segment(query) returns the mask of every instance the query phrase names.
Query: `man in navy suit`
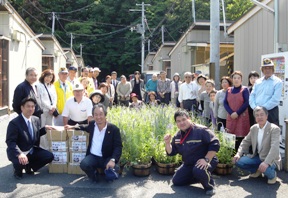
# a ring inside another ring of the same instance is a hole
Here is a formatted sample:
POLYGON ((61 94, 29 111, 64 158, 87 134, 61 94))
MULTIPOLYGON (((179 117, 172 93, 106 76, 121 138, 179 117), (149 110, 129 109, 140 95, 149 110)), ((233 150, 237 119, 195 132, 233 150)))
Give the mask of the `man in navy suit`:
MULTIPOLYGON (((81 161, 80 166, 81 168, 87 175, 92 181, 97 181, 97 173, 96 169, 100 168, 111 171, 115 171, 115 166, 119 160, 121 156, 122 152, 122 143, 120 133, 120 131, 118 127, 110 123, 108 123, 106 119, 107 111, 104 105, 100 103, 94 106, 92 111, 93 113, 94 120, 90 121, 88 125, 79 125, 80 130, 88 131, 89 135, 89 143, 86 154, 86 157, 81 161)), ((77 125, 75 126, 66 125, 65 128, 68 129, 77 128, 77 125)))
MULTIPOLYGON (((6 141, 7 147, 7 155, 9 160, 13 163, 14 171, 14 177, 17 179, 22 179, 22 172, 24 168, 27 174, 35 174, 33 173, 53 160, 53 154, 48 151, 43 149, 39 147, 40 136, 46 134, 46 128, 41 128, 41 123, 39 118, 33 115, 35 109, 36 103, 35 99, 31 98, 24 98, 21 102, 21 109, 22 113, 20 114, 9 123, 7 130, 6 141)), ((51 129, 52 127, 46 126, 47 129, 51 129)))

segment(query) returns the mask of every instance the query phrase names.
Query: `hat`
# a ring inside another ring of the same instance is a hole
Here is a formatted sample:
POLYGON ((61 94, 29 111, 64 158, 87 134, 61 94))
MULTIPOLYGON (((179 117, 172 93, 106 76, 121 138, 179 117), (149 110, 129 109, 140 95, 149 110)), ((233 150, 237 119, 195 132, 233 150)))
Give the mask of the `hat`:
POLYGON ((274 68, 274 64, 272 60, 267 58, 264 58, 262 62, 261 68, 262 67, 273 66, 274 68))
POLYGON ((92 99, 95 95, 99 95, 101 98, 100 103, 104 102, 105 99, 103 94, 100 90, 96 90, 90 94, 89 97, 91 101, 92 99))
POLYGON ((67 69, 70 71, 72 70, 73 71, 77 71, 77 68, 75 66, 71 66, 67 69))
POLYGON ((119 175, 118 174, 115 170, 116 169, 109 168, 104 171, 105 173, 105 179, 108 181, 112 181, 116 179, 118 179, 119 175))
POLYGON ((76 83, 73 87, 73 91, 84 90, 84 88, 82 84, 78 83, 76 83))
POLYGON ((198 74, 198 75, 203 73, 199 70, 198 70, 194 72, 196 73, 194 74, 198 74))
POLYGON ((138 97, 136 93, 131 93, 131 98, 135 97, 139 98, 138 97))
POLYGON ((175 73, 173 76, 173 78, 176 76, 180 77, 179 73, 175 73))
POLYGON ((199 84, 199 79, 202 78, 206 80, 207 80, 207 77, 202 74, 201 74, 197 77, 197 81, 199 84))
POLYGON ((59 69, 59 73, 68 73, 68 71, 66 67, 60 67, 59 69))
POLYGON ((96 67, 92 70, 95 71, 101 72, 101 70, 97 67, 96 67))

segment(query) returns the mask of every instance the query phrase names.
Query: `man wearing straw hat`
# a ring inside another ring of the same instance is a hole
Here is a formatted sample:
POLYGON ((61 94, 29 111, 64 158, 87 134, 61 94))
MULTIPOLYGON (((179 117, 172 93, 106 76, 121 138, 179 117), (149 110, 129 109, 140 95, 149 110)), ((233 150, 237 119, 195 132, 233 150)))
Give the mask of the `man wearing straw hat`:
POLYGON ((260 106, 265 107, 268 111, 268 121, 275 124, 279 127, 279 111, 278 106, 280 102, 282 91, 282 83, 281 79, 280 79, 274 75, 274 64, 271 59, 264 58, 262 62, 261 69, 262 72, 264 76, 256 81, 252 91, 249 98, 249 104, 252 109, 256 109, 256 106, 260 106))

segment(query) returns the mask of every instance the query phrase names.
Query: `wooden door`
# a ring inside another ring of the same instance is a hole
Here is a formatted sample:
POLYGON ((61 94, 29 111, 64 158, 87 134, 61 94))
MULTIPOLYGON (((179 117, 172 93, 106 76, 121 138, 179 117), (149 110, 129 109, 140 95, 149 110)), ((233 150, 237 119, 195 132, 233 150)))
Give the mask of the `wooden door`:
POLYGON ((8 78, 9 72, 9 66, 8 68, 9 62, 9 41, 5 40, 0 40, 0 107, 8 106, 9 96, 9 82, 8 78))

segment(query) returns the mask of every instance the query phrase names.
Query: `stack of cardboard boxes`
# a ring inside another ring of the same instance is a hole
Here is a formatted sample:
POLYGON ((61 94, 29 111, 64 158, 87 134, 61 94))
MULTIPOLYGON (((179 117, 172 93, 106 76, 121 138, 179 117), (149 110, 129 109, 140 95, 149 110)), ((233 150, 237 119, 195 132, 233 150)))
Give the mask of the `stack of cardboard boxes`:
POLYGON ((79 165, 80 165, 80 163, 85 157, 88 145, 89 138, 88 133, 87 133, 83 131, 67 131, 68 135, 69 143, 69 152, 70 160, 68 166, 68 174, 78 174, 83 175, 85 174, 81 169, 79 165))
POLYGON ((68 172, 68 168, 67 166, 69 159, 68 146, 67 135, 66 130, 57 131, 55 130, 49 130, 51 131, 47 131, 47 139, 48 137, 49 148, 50 152, 52 152, 54 156, 54 160, 49 164, 49 173, 66 173, 68 172))
POLYGON ((87 132, 81 131, 77 131, 71 130, 67 131, 63 129, 58 131, 54 130, 47 131, 47 136, 49 144, 49 150, 54 154, 54 159, 49 165, 49 173, 58 173, 79 174, 85 174, 80 167, 80 162, 84 159, 88 145, 89 137, 87 132))

